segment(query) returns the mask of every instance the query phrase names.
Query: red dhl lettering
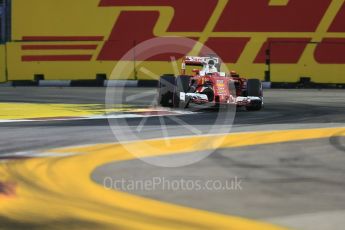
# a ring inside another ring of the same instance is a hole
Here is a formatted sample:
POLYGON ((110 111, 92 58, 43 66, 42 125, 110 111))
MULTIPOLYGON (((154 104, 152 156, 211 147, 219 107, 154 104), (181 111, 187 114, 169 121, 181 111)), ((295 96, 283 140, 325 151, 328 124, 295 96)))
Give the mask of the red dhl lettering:
MULTIPOLYGON (((289 0, 286 5, 270 5, 270 0, 231 0, 226 4, 213 28, 213 32, 204 44, 213 50, 227 63, 237 63, 247 46, 255 38, 248 36, 234 37, 230 34, 217 37, 217 33, 234 33, 238 32, 251 33, 267 33, 268 37, 257 54, 254 54, 253 63, 265 63, 265 52, 270 42, 272 50, 272 63, 289 64, 298 63, 308 44, 313 39, 311 34, 315 33, 331 4, 333 0, 289 0), (297 33, 296 38, 286 37, 277 38, 269 37, 272 32, 284 33, 288 32, 297 33)), ((122 10, 114 25, 108 38, 103 38, 104 44, 96 58, 100 61, 116 61, 121 59, 125 53, 141 42, 156 37, 153 31, 159 20, 164 20, 159 11, 154 9, 145 11, 130 11, 122 10)), ((108 7, 139 6, 168 6, 174 9, 174 16, 167 28, 167 32, 203 32, 216 9, 218 1, 211 0, 100 0, 99 8, 108 7)), ((345 63, 344 53, 344 46, 345 38, 333 37, 327 33, 340 33, 345 32, 345 2, 337 13, 328 29, 324 34, 320 44, 315 45, 314 60, 321 64, 345 63)), ((156 56, 149 59, 151 61, 169 61, 172 54, 167 54, 156 56)), ((65 41, 77 41, 79 36, 71 37, 64 37, 65 41)), ((91 41, 102 41, 102 36, 93 36, 91 41)), ((39 40, 39 37, 24 37, 23 40, 39 40)), ((55 39, 52 37, 42 37, 41 41, 55 39)), ((35 60, 33 57, 27 58, 22 61, 35 60)), ((64 58, 77 60, 76 56, 64 58)), ((55 57, 43 58, 52 61, 55 57)), ((191 50, 185 50, 186 55, 191 50)), ((83 42, 87 38, 78 40, 83 42)), ((192 39, 198 40, 199 36, 192 39)), ((204 54, 204 48, 200 54, 204 54)), ((86 55, 82 59, 87 60, 86 55)), ((170 39, 163 37, 159 39, 170 39)), ((177 58, 184 56, 180 54, 177 58)))
POLYGON ((174 10, 174 17, 168 28, 168 32, 202 32, 212 15, 217 5, 218 1, 214 0, 101 0, 99 6, 104 7, 136 6, 171 6, 174 10), (192 15, 198 15, 195 17, 192 15))
POLYGON ((299 60, 309 41, 311 41, 311 38, 268 38, 266 42, 264 43, 255 60, 254 63, 265 63, 266 57, 266 51, 270 44, 271 54, 271 59, 273 63, 288 64, 298 63, 299 60))
POLYGON ((345 28, 344 24, 345 20, 345 3, 343 3, 342 7, 338 13, 329 29, 329 32, 345 32, 345 28))
POLYGON ((217 24, 215 31, 238 32, 249 32, 247 31, 256 32, 315 32, 319 24, 330 4, 333 0, 289 0, 287 6, 269 6, 269 0, 230 0, 227 4, 220 19, 217 24))

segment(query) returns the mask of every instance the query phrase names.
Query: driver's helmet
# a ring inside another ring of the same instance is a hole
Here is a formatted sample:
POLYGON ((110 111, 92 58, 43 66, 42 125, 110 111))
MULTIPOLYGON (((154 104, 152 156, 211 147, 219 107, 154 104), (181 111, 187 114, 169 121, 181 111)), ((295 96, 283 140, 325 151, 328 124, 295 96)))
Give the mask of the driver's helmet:
POLYGON ((230 71, 231 78, 232 77, 239 77, 239 74, 234 70, 230 71))
POLYGON ((208 65, 210 69, 214 67, 215 65, 215 64, 214 60, 209 60, 208 63, 208 65))

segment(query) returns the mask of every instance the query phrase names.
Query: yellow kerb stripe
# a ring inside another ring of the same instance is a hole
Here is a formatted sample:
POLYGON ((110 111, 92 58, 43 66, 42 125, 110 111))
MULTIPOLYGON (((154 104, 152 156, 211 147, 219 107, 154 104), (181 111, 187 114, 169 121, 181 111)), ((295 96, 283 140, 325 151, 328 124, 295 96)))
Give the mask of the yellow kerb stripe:
POLYGON ((163 140, 151 140, 122 144, 101 144, 90 146, 50 150, 50 152, 58 153, 81 153, 71 157, 43 158, 8 162, 0 165, 0 175, 2 181, 8 181, 17 183, 17 197, 9 199, 0 199, 0 216, 23 222, 27 221, 35 224, 64 219, 85 222, 97 223, 103 228, 137 229, 281 229, 281 228, 268 224, 237 217, 223 215, 165 203, 148 199, 117 191, 108 190, 90 180, 90 175, 95 168, 107 163, 135 159, 128 150, 132 148, 140 149, 142 156, 158 156, 191 152, 202 150, 206 148, 228 148, 245 146, 322 138, 328 138, 334 136, 345 136, 345 128, 327 128, 321 129, 274 131, 250 133, 244 133, 215 136, 191 137, 182 139, 178 138, 170 140, 171 146, 170 150, 161 148, 167 143, 163 140), (209 146, 199 146, 200 140, 203 144, 209 141, 209 146), (141 147, 151 146, 145 150, 141 147))

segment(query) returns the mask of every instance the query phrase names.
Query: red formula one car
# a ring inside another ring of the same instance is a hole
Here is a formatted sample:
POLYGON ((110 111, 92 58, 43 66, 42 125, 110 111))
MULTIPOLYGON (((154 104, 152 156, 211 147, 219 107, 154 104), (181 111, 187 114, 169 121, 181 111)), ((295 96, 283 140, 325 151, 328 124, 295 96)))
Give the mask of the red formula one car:
POLYGON ((222 105, 236 105, 239 107, 246 107, 247 110, 254 111, 261 110, 263 105, 263 93, 261 81, 257 79, 247 79, 240 77, 234 70, 229 73, 220 72, 220 60, 216 57, 196 57, 188 56, 183 59, 181 75, 177 76, 166 74, 160 77, 158 90, 159 94, 158 99, 158 104, 164 107, 171 107, 186 108, 191 104, 210 104, 216 107, 222 105), (195 75, 186 75, 186 66, 198 66, 203 68, 201 69, 193 69, 192 71, 195 75))

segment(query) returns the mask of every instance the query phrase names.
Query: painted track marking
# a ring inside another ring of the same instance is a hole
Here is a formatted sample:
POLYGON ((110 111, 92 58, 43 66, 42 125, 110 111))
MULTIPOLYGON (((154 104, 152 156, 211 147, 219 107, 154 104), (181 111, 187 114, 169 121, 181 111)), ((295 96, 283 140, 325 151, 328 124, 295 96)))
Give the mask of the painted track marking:
POLYGON ((100 144, 96 145, 52 150, 46 152, 53 152, 57 154, 76 153, 83 154, 74 156, 64 157, 38 158, 21 161, 6 162, 0 165, 0 174, 3 181, 12 181, 17 184, 16 197, 11 199, 0 199, 0 215, 20 222, 39 223, 60 219, 78 220, 87 222, 92 221, 100 224, 104 227, 126 229, 259 229, 280 229, 279 227, 238 217, 228 216, 160 202, 117 191, 107 190, 90 180, 90 175, 94 169, 106 163, 134 159, 132 155, 126 150, 128 146, 139 149, 143 156, 160 156, 174 154, 180 154, 202 150, 206 148, 226 148, 304 140, 337 136, 345 136, 345 128, 326 128, 322 129, 292 130, 229 134, 216 136, 205 136, 185 138, 181 142, 181 138, 170 139, 171 146, 169 150, 161 148, 164 144, 165 140, 148 140, 140 142, 129 142, 125 144, 100 144), (153 152, 141 148, 143 143, 155 146, 159 151, 153 152), (201 140, 210 141, 208 146, 193 145, 201 140))

